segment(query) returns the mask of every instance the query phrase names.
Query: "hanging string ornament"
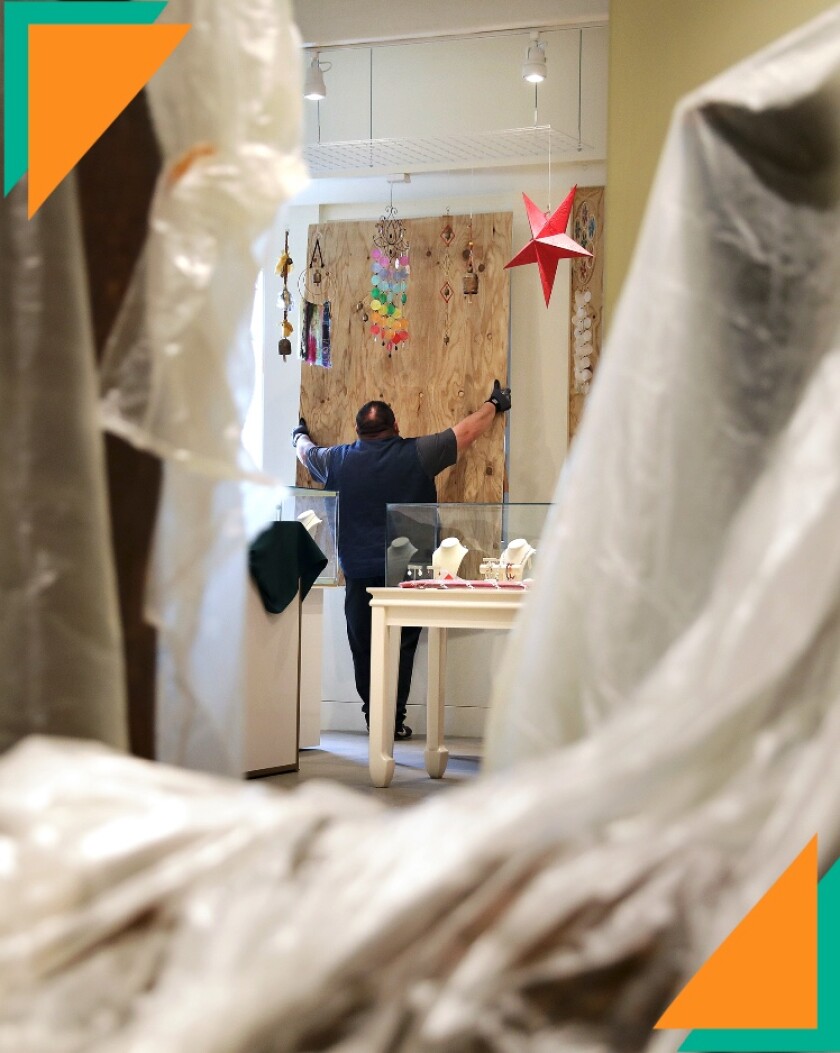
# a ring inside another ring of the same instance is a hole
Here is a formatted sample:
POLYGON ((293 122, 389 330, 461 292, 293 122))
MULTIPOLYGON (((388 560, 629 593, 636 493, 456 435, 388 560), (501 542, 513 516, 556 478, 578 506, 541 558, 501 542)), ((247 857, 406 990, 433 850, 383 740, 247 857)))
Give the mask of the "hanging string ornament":
POLYGON ((283 283, 283 287, 278 299, 278 308, 282 310, 283 317, 282 324, 282 336, 278 343, 278 353, 282 356, 284 363, 292 352, 292 346, 289 337, 293 331, 293 327, 288 318, 292 305, 292 297, 288 285, 289 276, 293 268, 293 261, 289 253, 289 231, 285 230, 284 250, 275 268, 275 274, 281 276, 283 283))
POLYGON ((409 249, 404 225, 396 216, 396 209, 391 205, 376 224, 371 253, 371 277, 370 310, 372 318, 370 334, 387 349, 389 357, 394 349, 409 339, 408 325, 406 315, 408 277, 410 272, 409 249))
POLYGON ((321 245, 321 233, 316 231, 313 248, 306 270, 298 281, 302 299, 302 314, 300 358, 309 364, 326 368, 331 367, 331 305, 329 295, 331 280, 330 272, 325 263, 321 245))
POLYGON ((440 294, 445 304, 444 345, 448 346, 451 338, 450 331, 450 305, 454 292, 451 282, 452 266, 450 247, 455 238, 455 234, 451 221, 448 207, 446 213, 446 222, 440 233, 440 237, 444 244, 445 250, 442 260, 442 271, 444 280, 440 290, 440 294))
POLYGON ((324 261, 324 257, 321 244, 323 235, 318 231, 315 235, 312 252, 306 269, 301 273, 298 284, 299 292, 302 299, 314 304, 322 304, 330 298, 330 291, 332 283, 332 276, 324 261))
POLYGON ((473 235, 472 216, 470 216, 468 234, 468 243, 467 247, 464 251, 463 256, 467 264, 467 268, 462 280, 463 293, 469 302, 472 297, 476 296, 479 290, 479 280, 478 269, 484 268, 477 268, 474 256, 474 244, 473 235))

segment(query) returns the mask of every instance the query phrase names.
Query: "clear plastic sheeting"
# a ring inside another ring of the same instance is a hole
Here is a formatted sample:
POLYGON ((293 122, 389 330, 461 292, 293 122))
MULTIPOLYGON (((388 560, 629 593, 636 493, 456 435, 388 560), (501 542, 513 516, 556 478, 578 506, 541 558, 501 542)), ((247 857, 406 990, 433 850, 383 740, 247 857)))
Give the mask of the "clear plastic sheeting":
POLYGON ((301 107, 299 42, 287 0, 170 0, 162 19, 193 27, 147 88, 154 126, 163 154, 163 169, 152 205, 149 233, 143 256, 109 341, 103 373, 103 426, 164 459, 164 481, 152 562, 152 588, 146 615, 159 630, 157 756, 163 760, 232 775, 241 773, 241 721, 247 658, 245 615, 248 540, 272 521, 281 493, 274 481, 258 471, 240 439, 254 388, 254 357, 250 329, 256 277, 263 262, 257 251, 279 208, 306 180, 298 149, 301 107), (263 510, 249 519, 246 503, 263 510))
POLYGON ((830 627, 838 596, 840 546, 837 358, 840 351, 840 7, 734 69, 682 101, 674 116, 634 258, 581 430, 570 452, 542 541, 540 579, 515 634, 491 710, 487 764, 495 770, 580 739, 619 719, 648 719, 650 741, 629 744, 641 771, 664 762, 701 723, 707 728, 691 764, 698 772, 723 746, 731 755, 742 736, 751 744, 763 722, 788 707, 787 721, 819 721, 837 699, 829 671, 838 641, 830 627))
MULTIPOLYGON (((113 755, 103 747, 30 738, 0 762, 0 1048, 17 1053, 278 1053, 327 1049, 380 1053, 476 1049, 538 1053, 675 1053, 683 1036, 651 1029, 684 978, 801 849, 802 830, 838 831, 837 795, 824 776, 840 745, 840 707, 835 707, 810 751, 783 733, 776 753, 744 738, 738 774, 710 761, 708 779, 719 791, 706 799, 678 762, 649 778, 628 761, 606 780, 598 763, 619 746, 615 739, 541 758, 527 768, 486 778, 420 807, 383 813, 380 804, 323 781, 281 794, 113 755)), ((840 849, 836 836, 822 842, 827 855, 840 849)))
MULTIPOLYGON (((258 1053, 329 1048, 370 1052, 430 1050, 643 1050, 675 968, 662 951, 676 952, 686 936, 676 908, 681 895, 706 893, 724 869, 719 858, 701 856, 685 837, 644 840, 628 852, 628 831, 617 827, 596 845, 590 839, 593 812, 586 799, 559 814, 544 803, 565 784, 565 775, 545 761, 515 782, 498 776, 418 808, 385 814, 379 804, 324 782, 287 796, 113 755, 101 748, 31 738, 0 763, 0 852, 0 1049, 24 1053, 188 1053, 258 1053), (669 856, 679 851, 691 869, 669 865, 669 856)), ((737 810, 727 817, 733 829, 746 820, 737 810)))
POLYGON ((149 236, 138 270, 108 344, 103 372, 103 413, 106 426, 136 445, 219 478, 257 474, 239 438, 253 390, 254 363, 249 331, 256 278, 262 262, 255 254, 256 240, 268 229, 280 205, 301 187, 307 178, 298 152, 301 111, 299 42, 287 0, 171 0, 160 21, 192 24, 191 30, 146 88, 164 161, 152 207, 149 236))
POLYGON ((194 769, 234 775, 245 770, 242 764, 242 717, 249 700, 253 677, 248 670, 257 660, 249 636, 246 590, 253 588, 248 575, 247 545, 274 517, 276 507, 286 489, 214 479, 176 464, 166 464, 147 598, 147 614, 158 630, 156 757, 194 769))
POLYGON ((20 183, 0 206, 0 476, 0 751, 32 731, 96 738, 123 747, 127 739, 121 639, 107 505, 103 442, 96 420, 95 360, 88 308, 86 272, 73 178, 61 186, 30 221, 27 217, 26 185, 20 183))

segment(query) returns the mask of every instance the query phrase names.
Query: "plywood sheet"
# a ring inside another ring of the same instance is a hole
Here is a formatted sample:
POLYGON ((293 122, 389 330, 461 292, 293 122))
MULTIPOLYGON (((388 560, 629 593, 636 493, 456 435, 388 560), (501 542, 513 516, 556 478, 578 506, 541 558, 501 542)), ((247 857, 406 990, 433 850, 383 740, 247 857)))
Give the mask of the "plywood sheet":
POLYGON ((584 352, 589 351, 590 368, 594 377, 600 355, 602 336, 604 240, 604 187, 579 187, 571 219, 570 237, 594 254, 592 258, 581 258, 573 261, 571 269, 571 302, 572 310, 569 361, 568 437, 570 442, 577 429, 584 409, 587 394, 586 383, 576 376, 576 365, 579 365, 584 352), (588 342, 584 344, 582 338, 583 333, 590 334, 588 342))
MULTIPOLYGON (((403 221, 410 246, 410 273, 405 310, 411 340, 391 354, 368 333, 375 314, 368 309, 374 222, 333 222, 310 228, 307 261, 311 257, 317 234, 325 263, 321 285, 330 302, 332 316, 331 369, 302 363, 300 414, 307 420, 312 437, 320 446, 354 441, 354 419, 358 408, 370 399, 382 399, 393 407, 403 436, 410 437, 444 430, 478 408, 489 394, 494 377, 506 384, 509 347, 509 280, 503 265, 511 258, 511 212, 464 216, 441 216, 403 221), (464 297, 461 280, 467 266, 463 256, 471 237, 479 284, 477 296, 464 297), (441 292, 448 278, 453 293, 448 303, 441 292), (448 245, 440 235, 449 224, 453 232, 448 245)), ((437 480, 440 501, 501 502, 504 489, 504 424, 501 419, 437 480)), ((315 485, 304 468, 298 466, 298 485, 315 485)))

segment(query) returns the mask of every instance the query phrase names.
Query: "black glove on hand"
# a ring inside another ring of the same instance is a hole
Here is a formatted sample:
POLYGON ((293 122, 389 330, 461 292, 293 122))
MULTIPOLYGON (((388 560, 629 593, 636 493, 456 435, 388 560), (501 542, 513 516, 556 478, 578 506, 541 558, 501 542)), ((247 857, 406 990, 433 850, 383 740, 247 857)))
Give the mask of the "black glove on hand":
POLYGON ((511 389, 501 387, 498 379, 495 379, 493 389, 489 397, 486 401, 494 405, 497 414, 507 412, 511 407, 511 389))
POLYGON ((295 448, 301 436, 305 436, 310 439, 308 428, 305 419, 301 417, 299 425, 292 431, 292 444, 295 448))

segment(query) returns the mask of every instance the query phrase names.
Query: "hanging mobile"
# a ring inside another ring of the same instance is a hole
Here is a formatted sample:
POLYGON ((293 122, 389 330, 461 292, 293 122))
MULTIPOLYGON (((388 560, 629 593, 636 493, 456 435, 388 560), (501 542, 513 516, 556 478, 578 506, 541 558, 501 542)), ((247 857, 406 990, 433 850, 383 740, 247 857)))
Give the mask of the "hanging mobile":
POLYGON ((405 317, 408 279, 410 271, 409 250, 404 223, 397 218, 393 202, 393 188, 391 188, 391 204, 376 224, 371 253, 371 278, 370 309, 373 319, 369 333, 386 348, 390 358, 394 348, 409 340, 408 323, 405 317))
POLYGON ((310 365, 331 368, 331 330, 332 316, 330 298, 331 274, 325 263, 321 245, 322 233, 316 230, 312 249, 306 270, 298 280, 302 299, 302 315, 300 357, 310 365))
POLYGON ((282 308, 283 314, 282 328, 283 334, 278 343, 278 352, 285 364, 288 357, 292 352, 292 347, 289 337, 294 328, 287 318, 293 302, 288 286, 289 275, 293 268, 293 261, 289 253, 289 231, 285 230, 284 250, 275 268, 275 273, 281 276, 283 281, 283 288, 279 298, 278 306, 282 308))

